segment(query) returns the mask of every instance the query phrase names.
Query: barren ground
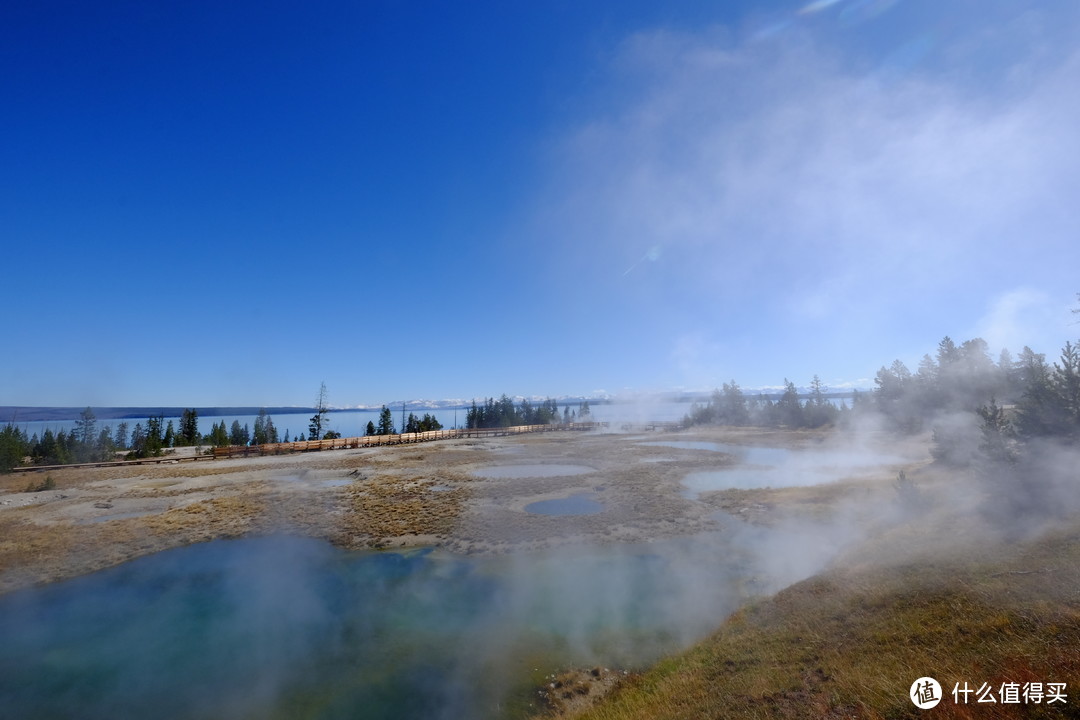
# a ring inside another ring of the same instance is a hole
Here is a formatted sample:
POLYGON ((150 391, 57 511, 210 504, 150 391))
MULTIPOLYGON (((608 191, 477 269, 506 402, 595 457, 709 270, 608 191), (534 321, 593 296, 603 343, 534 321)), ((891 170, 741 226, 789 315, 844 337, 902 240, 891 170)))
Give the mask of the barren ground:
MULTIPOLYGON (((82 574, 164 549, 214 539, 281 532, 323 538, 345 548, 387 548, 435 544, 461 553, 498 552, 578 541, 625 542, 692 533, 717 527, 713 516, 719 508, 759 523, 777 513, 813 513, 817 503, 829 503, 837 492, 871 494, 890 491, 896 468, 884 468, 825 490, 731 491, 704 494, 698 501, 683 498, 680 480, 690 471, 721 468, 734 462, 731 456, 711 451, 643 445, 656 440, 700 440, 787 447, 823 445, 834 440, 824 434, 713 428, 686 434, 566 433, 442 441, 423 444, 255 458, 113 468, 71 469, 0 476, 0 592, 82 574), (604 505, 601 513, 580 516, 544 516, 524 511, 529 503, 585 492, 604 505), (484 477, 486 468, 525 465, 577 465, 592 469, 581 474, 508 478, 484 477), (51 489, 29 491, 50 481, 51 489)), ((910 452, 913 467, 926 461, 924 447, 910 452)))

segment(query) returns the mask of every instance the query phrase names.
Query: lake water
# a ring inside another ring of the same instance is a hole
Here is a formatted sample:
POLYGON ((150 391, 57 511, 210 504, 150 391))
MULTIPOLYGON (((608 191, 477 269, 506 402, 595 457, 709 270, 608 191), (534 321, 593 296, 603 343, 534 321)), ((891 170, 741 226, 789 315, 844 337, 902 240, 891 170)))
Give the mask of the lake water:
POLYGON ((559 667, 598 664, 622 666, 641 664, 701 637, 740 603, 740 578, 761 575, 743 553, 719 550, 732 540, 721 534, 635 546, 571 548, 509 557, 467 558, 427 551, 400 553, 348 553, 316 540, 279 537, 216 541, 155 554, 98 573, 0 597, 0 713, 7 717, 76 717, 89 720, 129 717, 179 718, 468 719, 507 717, 527 708, 536 682, 559 667))

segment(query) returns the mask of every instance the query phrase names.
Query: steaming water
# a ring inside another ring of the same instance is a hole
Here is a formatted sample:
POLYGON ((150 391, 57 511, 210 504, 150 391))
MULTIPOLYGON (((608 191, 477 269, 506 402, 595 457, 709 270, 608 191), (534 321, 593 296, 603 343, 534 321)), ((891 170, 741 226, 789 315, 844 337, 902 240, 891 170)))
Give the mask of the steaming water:
POLYGON ((603 510, 603 505, 595 500, 590 493, 580 493, 566 497, 534 502, 525 506, 525 511, 530 513, 555 516, 571 516, 596 514, 603 510))
POLYGON ((666 541, 643 547, 606 547, 479 559, 418 552, 407 554, 347 553, 315 540, 274 537, 212 542, 151 555, 102 572, 0 597, 0 706, 7 717, 171 718, 481 718, 505 716, 506 704, 529 695, 530 677, 570 664, 624 664, 645 662, 701 636, 738 603, 737 578, 760 572, 746 569, 746 553, 716 550, 717 537, 666 541))
POLYGON ((739 488, 781 488, 806 486, 836 481, 856 473, 905 462, 904 458, 870 451, 792 450, 788 449, 728 445, 724 451, 735 455, 740 462, 740 466, 690 473, 683 479, 685 497, 694 499, 702 492, 739 488))
POLYGON ((644 446, 655 446, 670 447, 682 449, 692 449, 705 450, 733 455, 742 463, 757 465, 780 465, 787 462, 791 451, 781 448, 750 446, 701 441, 658 441, 639 443, 644 446))
POLYGON ((556 477, 577 475, 595 472, 593 468, 577 465, 540 464, 524 464, 520 465, 497 466, 482 468, 473 472, 475 476, 493 479, 513 479, 537 477, 556 477))

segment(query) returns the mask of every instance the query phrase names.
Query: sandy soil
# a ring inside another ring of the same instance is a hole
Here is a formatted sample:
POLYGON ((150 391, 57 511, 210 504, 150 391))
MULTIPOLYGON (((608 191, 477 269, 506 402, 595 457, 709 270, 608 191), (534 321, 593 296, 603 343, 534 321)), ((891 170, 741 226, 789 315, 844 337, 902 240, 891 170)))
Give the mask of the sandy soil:
MULTIPOLYGON (((451 440, 415 445, 179 464, 65 470, 0 476, 0 592, 81 574, 165 549, 213 539, 282 532, 324 538, 346 548, 385 548, 435 544, 461 553, 498 552, 581 541, 640 541, 716 528, 718 509, 760 522, 777 510, 776 497, 795 498, 785 506, 811 507, 824 496, 810 489, 706 493, 698 500, 683 498, 680 480, 690 471, 721 468, 735 462, 731 456, 711 451, 642 445, 657 440, 700 440, 793 447, 832 442, 823 434, 713 428, 689 433, 559 433, 498 438, 451 440), (581 516, 542 516, 524 511, 526 504, 585 492, 604 506, 602 512, 581 516), (525 465, 584 466, 592 470, 583 474, 505 478, 484 477, 485 468, 525 465), (47 484, 51 489, 30 491, 47 484)), ((855 480, 863 493, 888 488, 896 469, 885 469, 855 480)), ((915 465, 926 460, 916 450, 909 456, 915 465)))

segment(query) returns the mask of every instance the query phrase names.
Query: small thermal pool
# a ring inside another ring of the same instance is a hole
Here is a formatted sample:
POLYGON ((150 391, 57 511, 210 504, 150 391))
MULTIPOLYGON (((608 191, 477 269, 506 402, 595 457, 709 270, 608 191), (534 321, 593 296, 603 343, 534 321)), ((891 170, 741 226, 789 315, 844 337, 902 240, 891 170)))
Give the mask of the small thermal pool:
POLYGON ((555 477, 579 475, 594 472, 593 468, 587 466, 558 464, 524 464, 516 465, 495 466, 479 469, 473 472, 474 476, 492 479, 513 479, 539 477, 555 477))
POLYGON ((749 446, 702 441, 657 441, 640 443, 638 444, 645 446, 671 447, 681 449, 703 450, 726 453, 734 456, 744 463, 759 465, 777 465, 787 461, 791 451, 784 448, 749 446))
POLYGON ((844 452, 825 449, 794 450, 746 447, 744 453, 738 456, 740 466, 690 473, 683 480, 685 498, 694 499, 702 492, 725 490, 735 488, 782 488, 808 486, 834 482, 853 475, 905 462, 901 457, 867 451, 844 452))
POLYGON ((567 497, 534 502, 525 506, 525 511, 530 513, 553 516, 571 516, 596 514, 603 510, 603 504, 593 499, 592 493, 579 493, 567 497))

